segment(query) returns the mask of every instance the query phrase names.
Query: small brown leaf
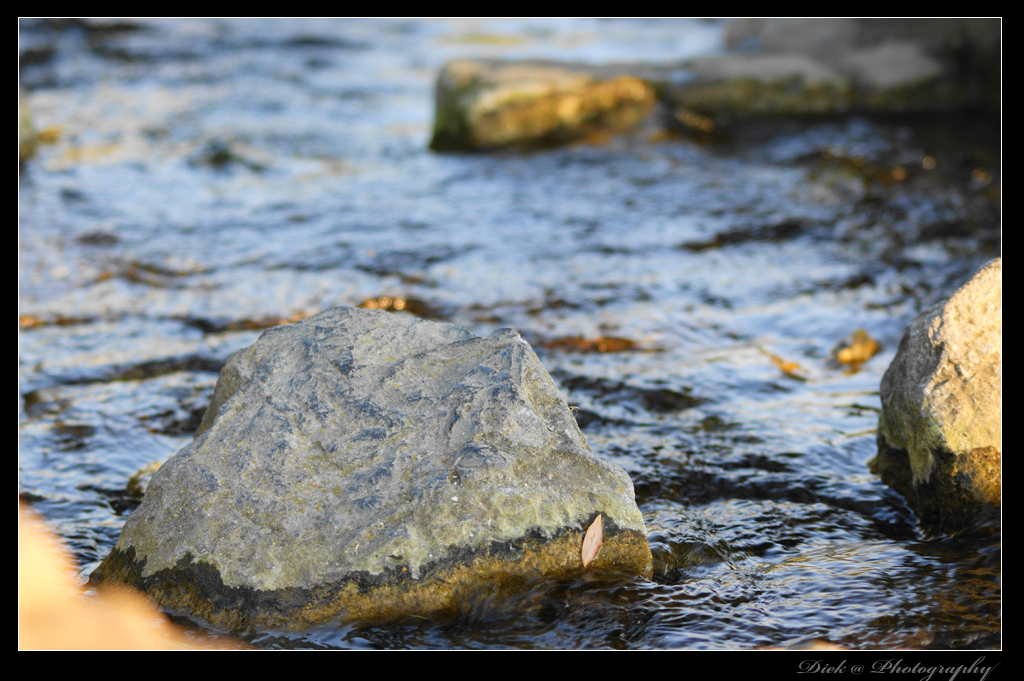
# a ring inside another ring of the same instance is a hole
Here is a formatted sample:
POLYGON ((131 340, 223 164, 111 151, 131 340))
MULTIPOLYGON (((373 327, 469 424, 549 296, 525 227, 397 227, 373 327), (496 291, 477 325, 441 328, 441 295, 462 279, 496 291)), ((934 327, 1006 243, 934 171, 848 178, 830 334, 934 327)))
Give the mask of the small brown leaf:
POLYGON ((581 556, 584 568, 595 559, 601 548, 603 532, 602 527, 602 516, 599 514, 588 529, 583 540, 581 556))

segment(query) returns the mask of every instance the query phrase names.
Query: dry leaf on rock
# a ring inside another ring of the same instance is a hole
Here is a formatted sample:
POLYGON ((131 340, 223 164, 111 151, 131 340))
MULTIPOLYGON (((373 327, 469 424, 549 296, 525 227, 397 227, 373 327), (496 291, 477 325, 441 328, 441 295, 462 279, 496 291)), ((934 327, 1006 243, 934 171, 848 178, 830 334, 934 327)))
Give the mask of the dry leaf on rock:
POLYGON ((602 527, 602 516, 599 514, 588 529, 583 540, 581 556, 583 565, 585 567, 594 560, 599 552, 602 545, 603 530, 602 527))

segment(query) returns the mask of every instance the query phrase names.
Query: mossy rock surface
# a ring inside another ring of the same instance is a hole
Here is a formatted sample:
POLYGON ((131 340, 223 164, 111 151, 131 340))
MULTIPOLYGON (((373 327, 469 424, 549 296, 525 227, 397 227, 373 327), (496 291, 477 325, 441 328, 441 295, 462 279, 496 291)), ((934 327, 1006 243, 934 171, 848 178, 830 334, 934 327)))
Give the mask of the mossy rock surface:
POLYGON ((580 550, 585 529, 601 513, 606 533, 600 554, 585 570, 650 575, 651 559, 644 526, 627 473, 592 454, 558 390, 530 346, 509 328, 479 339, 460 326, 427 321, 402 313, 337 307, 298 323, 268 330, 255 344, 234 354, 223 369, 210 410, 194 441, 165 463, 154 476, 142 504, 128 519, 116 547, 92 577, 93 581, 122 583, 144 590, 164 605, 232 629, 273 626, 300 628, 338 618, 367 620, 456 611, 462 598, 489 584, 583 571, 580 550))
POLYGON ((436 109, 431 149, 438 151, 482 151, 512 146, 527 147, 554 146, 597 133, 625 131, 646 118, 654 109, 657 98, 654 85, 624 70, 535 61, 509 62, 494 60, 456 60, 445 65, 439 75, 435 91, 436 109))
POLYGON ((674 117, 686 128, 707 132, 754 119, 874 114, 933 113, 982 109, 997 113, 1000 109, 1000 20, 803 18, 799 19, 733 19, 725 31, 726 45, 736 52, 698 57, 681 65, 663 95, 674 109, 674 117))
POLYGON ((990 262, 947 300, 922 312, 904 331, 897 354, 883 377, 880 388, 882 405, 878 430, 878 455, 871 461, 871 470, 906 497, 927 528, 947 533, 964 529, 978 513, 1001 507, 1001 378, 1002 374, 1001 305, 1001 258, 990 262))

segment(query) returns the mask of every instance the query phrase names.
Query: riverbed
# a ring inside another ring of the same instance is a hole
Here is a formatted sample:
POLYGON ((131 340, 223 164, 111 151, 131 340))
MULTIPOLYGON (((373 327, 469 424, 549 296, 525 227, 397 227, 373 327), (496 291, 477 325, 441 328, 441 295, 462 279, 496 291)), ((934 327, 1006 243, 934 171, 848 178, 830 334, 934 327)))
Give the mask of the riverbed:
POLYGON ((1000 122, 977 116, 773 121, 710 143, 683 135, 656 116, 637 131, 550 150, 479 155, 430 153, 434 79, 446 60, 458 57, 544 58, 578 62, 673 61, 721 50, 721 21, 535 20, 493 21, 106 20, 21 22, 22 84, 47 141, 24 169, 19 186, 19 492, 63 538, 79 562, 83 582, 109 551, 138 499, 127 490, 133 474, 190 442, 226 358, 270 327, 340 305, 378 306, 462 324, 479 336, 510 326, 530 341, 561 388, 594 452, 630 473, 654 555, 654 578, 611 583, 539 580, 514 601, 474 603, 460 619, 377 626, 336 625, 301 634, 251 632, 245 640, 260 647, 747 649, 822 640, 853 648, 992 648, 1001 646, 1000 528, 989 523, 953 537, 925 535, 902 499, 867 471, 875 446, 880 380, 910 319, 949 294, 1001 251, 1000 122), (833 350, 860 328, 882 348, 862 365, 838 363, 833 350))

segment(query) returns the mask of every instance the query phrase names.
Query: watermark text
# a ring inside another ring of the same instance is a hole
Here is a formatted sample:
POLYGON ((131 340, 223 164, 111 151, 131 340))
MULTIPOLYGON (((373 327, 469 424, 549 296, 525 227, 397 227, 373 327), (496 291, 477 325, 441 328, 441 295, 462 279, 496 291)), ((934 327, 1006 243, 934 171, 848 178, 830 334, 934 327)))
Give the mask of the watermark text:
POLYGON ((934 665, 904 662, 903 658, 894 658, 874 661, 868 665, 853 663, 846 659, 840 660, 829 659, 803 660, 798 664, 798 674, 861 674, 865 673, 880 674, 904 674, 909 681, 986 681, 991 672, 1000 664, 985 663, 985 656, 979 656, 971 665, 934 665))

